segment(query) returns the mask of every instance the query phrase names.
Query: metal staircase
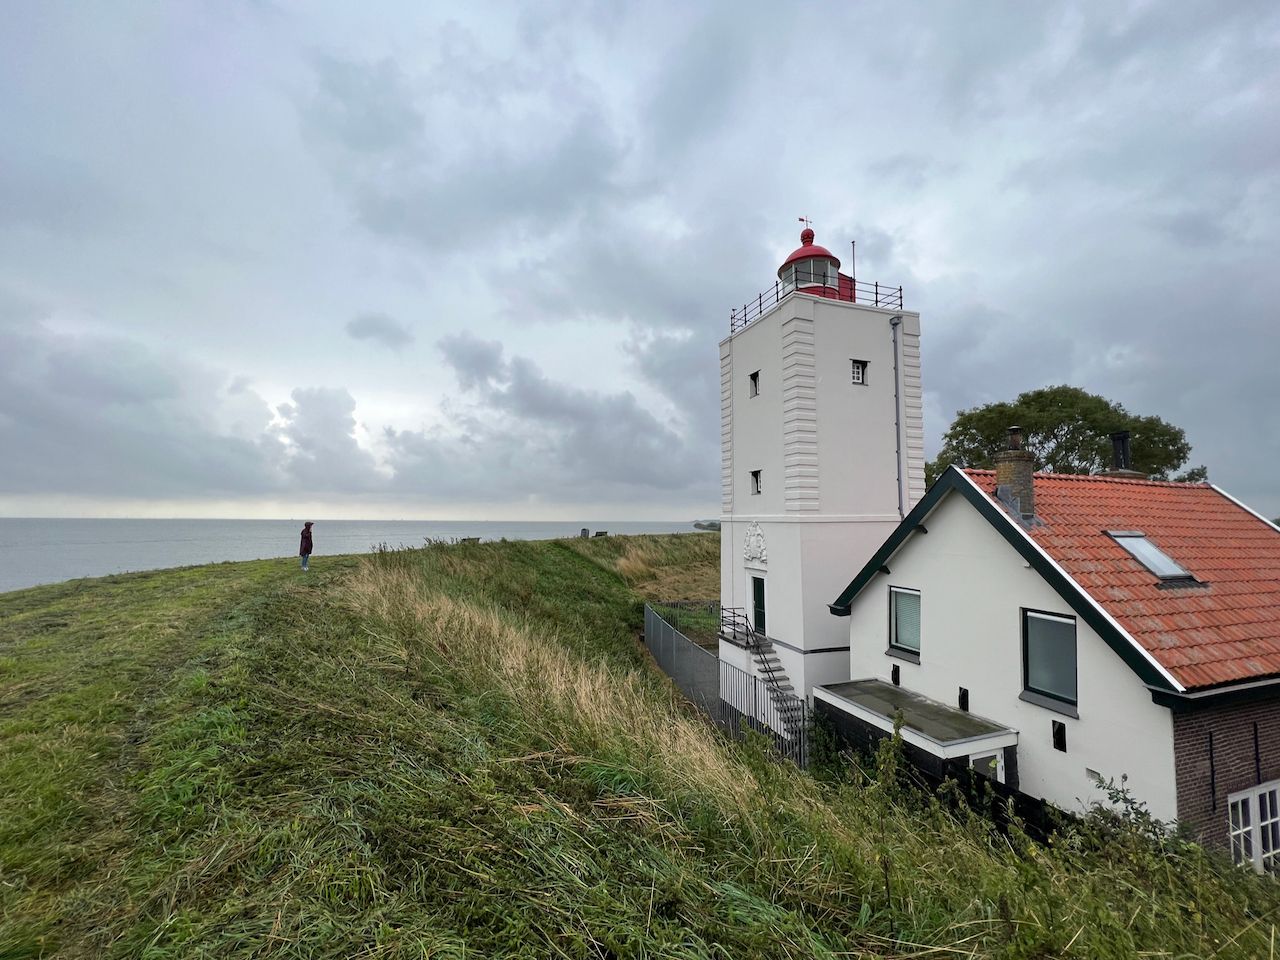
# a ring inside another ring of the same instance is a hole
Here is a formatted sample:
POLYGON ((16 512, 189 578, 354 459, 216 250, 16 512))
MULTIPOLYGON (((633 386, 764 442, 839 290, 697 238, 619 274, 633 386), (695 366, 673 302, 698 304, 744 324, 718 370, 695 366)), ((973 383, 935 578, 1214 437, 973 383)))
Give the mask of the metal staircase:
MULTIPOLYGON (((800 734, 805 722, 805 705, 803 697, 796 693, 774 649, 773 643, 765 634, 757 632, 743 608, 721 608, 720 633, 723 638, 749 651, 752 655, 758 676, 767 691, 774 715, 780 720, 785 737, 794 737, 800 734)), ((761 716, 757 720, 767 720, 761 716)))

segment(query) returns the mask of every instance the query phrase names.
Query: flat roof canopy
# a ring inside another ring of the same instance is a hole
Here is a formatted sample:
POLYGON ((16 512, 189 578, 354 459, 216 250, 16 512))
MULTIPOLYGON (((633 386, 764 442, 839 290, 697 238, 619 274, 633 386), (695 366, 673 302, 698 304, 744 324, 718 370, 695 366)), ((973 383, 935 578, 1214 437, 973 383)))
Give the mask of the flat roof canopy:
POLYGON ((902 736, 905 741, 943 759, 966 756, 1017 745, 1017 731, 878 679, 862 679, 814 687, 814 696, 849 714, 886 732, 892 733, 896 715, 900 710, 903 717, 902 736))

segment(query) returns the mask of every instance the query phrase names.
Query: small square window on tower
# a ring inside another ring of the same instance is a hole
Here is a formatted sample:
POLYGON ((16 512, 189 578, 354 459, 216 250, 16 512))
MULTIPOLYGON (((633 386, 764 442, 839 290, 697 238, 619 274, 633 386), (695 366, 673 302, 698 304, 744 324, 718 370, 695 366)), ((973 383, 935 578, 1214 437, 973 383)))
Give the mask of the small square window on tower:
POLYGON ((761 476, 762 472, 761 470, 755 470, 750 472, 751 480, 751 491, 753 495, 761 494, 762 490, 761 476))
POLYGON ((749 396, 752 397, 758 396, 760 391, 760 371, 756 371, 749 374, 749 396))
POLYGON ((866 373, 867 361, 851 359, 852 377, 852 383, 856 385, 865 385, 866 381, 866 373))

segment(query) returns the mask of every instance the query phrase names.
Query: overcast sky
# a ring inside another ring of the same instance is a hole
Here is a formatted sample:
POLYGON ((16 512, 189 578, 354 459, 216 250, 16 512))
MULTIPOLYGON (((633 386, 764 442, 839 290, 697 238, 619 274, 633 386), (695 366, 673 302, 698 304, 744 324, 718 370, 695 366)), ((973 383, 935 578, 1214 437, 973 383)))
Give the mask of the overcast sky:
POLYGON ((800 214, 841 258, 857 239, 859 278, 904 286, 907 307, 921 311, 929 455, 957 410, 1051 383, 1072 383, 1184 427, 1211 479, 1272 517, 1280 513, 1280 329, 1280 4, 1258 3, 617 4, 9 3, 0 37, 0 515, 260 516, 671 519, 718 514, 718 344, 731 308, 772 283, 778 262, 796 245, 800 214))

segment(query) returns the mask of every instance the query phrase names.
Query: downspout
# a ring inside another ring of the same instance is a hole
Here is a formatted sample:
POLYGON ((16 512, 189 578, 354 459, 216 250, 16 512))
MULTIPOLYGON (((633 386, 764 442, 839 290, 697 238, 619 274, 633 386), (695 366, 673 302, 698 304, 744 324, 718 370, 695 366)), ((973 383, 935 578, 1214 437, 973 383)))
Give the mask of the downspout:
MULTIPOLYGON (((734 539, 736 531, 736 516, 738 509, 736 501, 736 477, 737 467, 735 441, 737 412, 736 405, 736 374, 733 362, 733 350, 731 344, 729 353, 730 383, 729 399, 730 415, 729 456, 730 462, 730 485, 729 496, 730 504, 727 522, 722 522, 722 532, 721 543, 723 548, 726 535, 731 557, 734 555, 734 539)), ((729 561, 730 607, 736 607, 736 589, 738 572, 732 559, 729 561)), ((723 617, 724 604, 721 600, 721 616, 723 617)), ((731 329, 730 342, 734 334, 731 329)))
POLYGON ((900 346, 898 332, 903 319, 900 314, 890 318, 893 346, 893 358, 895 429, 895 452, 899 519, 905 518, 902 467, 901 418, 899 363, 900 346))

